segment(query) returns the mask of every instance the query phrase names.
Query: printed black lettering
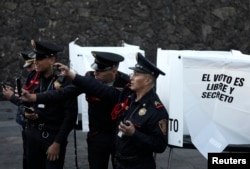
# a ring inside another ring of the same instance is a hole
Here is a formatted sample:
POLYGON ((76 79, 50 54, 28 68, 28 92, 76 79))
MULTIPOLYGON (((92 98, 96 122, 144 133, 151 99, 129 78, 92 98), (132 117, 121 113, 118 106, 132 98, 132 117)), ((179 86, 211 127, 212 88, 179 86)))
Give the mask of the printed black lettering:
POLYGON ((244 82, 245 79, 243 78, 237 78, 239 77, 235 78, 234 85, 237 86, 243 86, 244 82))
POLYGON ((221 94, 218 90, 218 92, 203 92, 201 98, 213 99, 216 98, 220 100, 221 101, 231 103, 233 102, 233 97, 231 96, 226 95, 222 93, 221 94))
POLYGON ((203 74, 202 79, 202 81, 210 81, 210 74, 203 74))
POLYGON ((178 132, 179 126, 179 124, 178 119, 169 119, 169 130, 171 131, 178 132))
POLYGON ((205 90, 219 90, 225 92, 226 92, 226 91, 228 87, 228 85, 221 83, 217 83, 213 84, 209 84, 207 85, 207 89, 205 90))
POLYGON ((174 131, 177 132, 178 132, 178 128, 179 124, 177 119, 175 119, 174 122, 174 131))
POLYGON ((173 119, 169 118, 169 130, 172 131, 172 123, 173 119))
POLYGON ((233 92, 235 88, 231 87, 230 88, 229 94, 233 94, 231 93, 233 92))
POLYGON ((242 78, 241 77, 239 86, 243 86, 244 82, 244 80, 246 79, 242 78))
POLYGON ((217 81, 227 82, 225 83, 230 84, 232 81, 232 77, 224 74, 217 74, 215 76, 214 74, 214 79, 215 83, 217 81))

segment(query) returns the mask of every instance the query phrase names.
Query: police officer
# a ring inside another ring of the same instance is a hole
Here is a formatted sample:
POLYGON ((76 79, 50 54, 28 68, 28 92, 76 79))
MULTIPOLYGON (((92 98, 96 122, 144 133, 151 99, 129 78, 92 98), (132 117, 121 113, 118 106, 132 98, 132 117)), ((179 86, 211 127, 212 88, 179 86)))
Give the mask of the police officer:
MULTIPOLYGON (((27 145, 28 169, 63 169, 68 135, 73 128, 77 117, 77 102, 76 97, 68 97, 67 99, 59 104, 55 103, 42 104, 25 102, 26 107, 24 111, 25 117, 28 119, 26 132, 27 140, 27 145)), ((35 65, 36 73, 29 77, 24 87, 24 89, 32 93, 41 93, 46 91, 57 90, 71 84, 70 80, 62 77, 58 77, 53 66, 59 51, 60 53, 63 49, 62 47, 47 41, 31 41, 31 42, 36 55, 35 60, 35 65)))
MULTIPOLYGON (((26 77, 27 79, 32 76, 36 73, 35 69, 35 65, 34 62, 36 54, 32 51, 28 50, 29 51, 24 51, 20 52, 20 56, 24 59, 25 63, 24 62, 23 68, 25 68, 28 73, 27 77, 26 77)), ((23 128, 24 129, 26 125, 27 119, 26 120, 23 114, 23 104, 20 104, 20 101, 17 96, 12 95, 12 99, 11 97, 10 101, 15 102, 14 100, 16 100, 16 101, 19 105, 16 117, 16 122, 22 126, 23 128)), ((23 132, 23 136, 25 134, 24 130, 23 132)))
MULTIPOLYGON (((72 82, 81 89, 81 92, 88 94, 97 95, 101 99, 108 99, 110 103, 115 105, 115 106, 111 114, 112 119, 116 121, 117 125, 115 145, 116 143, 116 160, 115 165, 116 169, 155 169, 156 167, 155 161, 153 157, 153 153, 161 153, 165 151, 168 143, 168 113, 159 98, 154 89, 156 82, 156 80, 160 74, 165 75, 164 73, 148 60, 139 53, 137 56, 137 64, 131 68, 134 72, 130 79, 130 86, 126 87, 122 91, 118 90, 113 87, 108 87, 100 83, 93 78, 81 76, 69 70, 67 66, 58 63, 62 71, 62 75, 69 77, 74 80, 72 82)), ((55 92, 37 95, 33 95, 27 94, 27 98, 33 101, 42 102, 48 100, 52 101, 55 96, 55 92)), ((68 95, 74 93, 76 89, 70 88, 66 88, 56 93, 58 99, 68 95)))
MULTIPOLYGON (((14 104, 18 106, 16 114, 16 121, 21 127, 21 132, 23 144, 23 169, 27 169, 27 165, 26 146, 26 137, 25 133, 26 123, 27 120, 24 118, 23 113, 23 106, 18 98, 15 94, 15 93, 14 89, 10 86, 6 85, 6 87, 1 90, 3 90, 3 94, 5 98, 14 104)), ((24 60, 25 62, 23 66, 27 71, 28 72, 28 76, 32 75, 33 71, 35 71, 34 63, 35 53, 32 51, 22 51, 19 56, 21 56, 24 60)))
MULTIPOLYGON (((111 119, 111 115, 110 115, 114 105, 109 103, 109 99, 101 99, 96 95, 87 94, 86 99, 88 103, 89 131, 87 135, 88 153, 89 169, 108 169, 109 159, 111 155, 112 165, 114 160, 114 146, 115 122, 111 119)), ((129 76, 119 71, 118 72, 119 63, 125 59, 123 57, 117 54, 108 52, 102 52, 92 51, 92 54, 95 59, 93 64, 91 66, 94 70, 86 73, 86 77, 87 76, 93 77, 102 83, 108 86, 113 86, 119 89, 123 89, 128 82, 129 84, 129 76)))
POLYGON ((113 119, 117 118, 118 126, 116 141, 116 169, 155 169, 156 165, 153 157, 153 153, 163 153, 168 143, 167 131, 168 123, 168 115, 167 111, 164 107, 154 89, 158 75, 160 74, 165 75, 165 73, 161 71, 139 53, 137 56, 137 64, 133 68, 129 68, 135 71, 131 77, 131 84, 127 92, 123 92, 120 102, 113 111, 112 114, 113 119))

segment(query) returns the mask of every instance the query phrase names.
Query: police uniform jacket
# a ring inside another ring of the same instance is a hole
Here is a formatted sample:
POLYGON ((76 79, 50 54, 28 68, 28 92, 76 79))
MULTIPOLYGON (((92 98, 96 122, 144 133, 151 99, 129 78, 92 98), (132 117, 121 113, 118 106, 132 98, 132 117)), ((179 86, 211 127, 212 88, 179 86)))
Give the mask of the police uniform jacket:
MULTIPOLYGON (((44 123, 47 130, 54 130, 58 131, 54 141, 61 143, 67 141, 67 137, 70 132, 74 126, 77 118, 77 101, 76 97, 69 97, 63 101, 57 102, 48 102, 44 104, 38 102, 32 103, 34 104, 24 103, 28 106, 32 106, 35 110, 38 115, 38 120, 28 120, 28 125, 31 125, 35 126, 39 124, 44 123)), ((71 84, 71 80, 53 75, 47 78, 46 78, 41 74, 36 71, 33 75, 28 78, 26 84, 24 88, 29 90, 32 93, 41 93, 47 91, 56 91, 66 86, 71 84)))
MULTIPOLYGON (((91 95, 87 94, 86 97, 87 102, 88 100, 88 108, 89 126, 90 132, 99 132, 101 131, 106 132, 113 133, 115 129, 115 124, 114 120, 111 119, 111 113, 113 109, 114 105, 113 104, 109 104, 109 98, 101 99, 96 95, 91 95)), ((112 85, 113 86, 121 90, 121 89, 125 87, 128 82, 129 84, 129 76, 121 72, 118 72, 114 81, 112 85)), ((86 73, 86 76, 89 76, 94 77, 94 71, 90 71, 86 73)))
POLYGON ((153 89, 150 91, 138 101, 134 100, 136 99, 135 93, 130 94, 123 92, 121 96, 122 97, 120 101, 125 107, 123 111, 119 112, 118 118, 118 122, 122 121, 129 120, 133 123, 136 129, 133 136, 122 136, 116 137, 116 148, 120 155, 125 157, 129 157, 133 156, 141 158, 139 157, 151 156, 152 152, 161 153, 164 151, 167 145, 167 125, 168 115, 166 110, 160 101, 153 89))

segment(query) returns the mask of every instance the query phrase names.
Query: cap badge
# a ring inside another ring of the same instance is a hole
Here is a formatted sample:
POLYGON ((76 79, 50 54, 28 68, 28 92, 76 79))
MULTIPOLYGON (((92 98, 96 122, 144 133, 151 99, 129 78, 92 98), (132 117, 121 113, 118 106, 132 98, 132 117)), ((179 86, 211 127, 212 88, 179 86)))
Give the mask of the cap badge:
POLYGON ((31 44, 35 49, 36 47, 36 45, 34 40, 31 40, 31 44))
POLYGON ((146 113, 147 109, 146 108, 142 108, 140 109, 138 114, 140 115, 138 116, 144 116, 146 113))
POLYGON ((142 65, 136 64, 135 67, 138 68, 142 69, 144 67, 142 65))

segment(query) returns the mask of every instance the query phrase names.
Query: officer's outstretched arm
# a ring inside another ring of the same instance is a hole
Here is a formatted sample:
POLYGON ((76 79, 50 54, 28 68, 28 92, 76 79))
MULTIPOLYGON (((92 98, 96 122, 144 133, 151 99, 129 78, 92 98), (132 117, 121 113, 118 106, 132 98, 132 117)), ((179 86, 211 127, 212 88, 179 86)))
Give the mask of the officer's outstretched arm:
POLYGON ((35 102, 36 100, 36 94, 33 94, 29 93, 29 91, 22 89, 22 94, 20 98, 22 101, 27 102, 35 102))

